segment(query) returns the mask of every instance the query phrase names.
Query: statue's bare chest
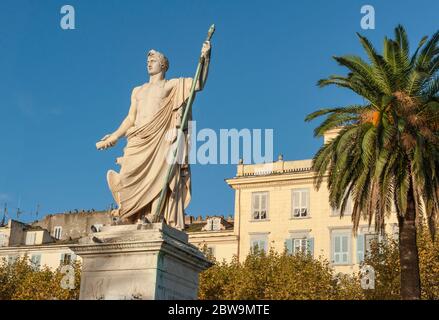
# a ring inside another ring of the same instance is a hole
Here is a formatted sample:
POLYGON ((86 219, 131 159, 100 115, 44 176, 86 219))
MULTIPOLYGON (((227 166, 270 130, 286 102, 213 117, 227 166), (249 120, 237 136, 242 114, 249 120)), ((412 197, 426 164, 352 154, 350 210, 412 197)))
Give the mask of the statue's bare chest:
POLYGON ((141 87, 141 88, 137 94, 137 100, 142 102, 144 103, 148 103, 148 101, 160 100, 164 98, 169 94, 169 90, 166 89, 165 83, 159 84, 152 84, 148 83, 141 87))
POLYGON ((157 84, 152 84, 150 83, 143 85, 137 93, 136 97, 137 103, 137 115, 136 119, 138 124, 150 121, 151 119, 160 108, 163 100, 169 95, 170 90, 166 86, 164 82, 157 84))

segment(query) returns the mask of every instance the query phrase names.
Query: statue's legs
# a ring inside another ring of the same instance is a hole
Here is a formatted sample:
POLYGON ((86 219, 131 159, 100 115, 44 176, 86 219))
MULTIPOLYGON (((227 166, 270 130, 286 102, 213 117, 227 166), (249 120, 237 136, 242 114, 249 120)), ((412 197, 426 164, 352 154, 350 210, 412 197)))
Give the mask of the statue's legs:
MULTIPOLYGON (((182 179, 180 170, 177 170, 176 177, 171 184, 172 190, 170 185, 164 201, 163 216, 167 224, 179 230, 184 230, 185 226, 184 215, 184 201, 183 196, 185 185, 184 179, 182 179)), ((125 218, 120 217, 121 202, 120 199, 120 191, 121 187, 120 180, 120 174, 110 169, 107 174, 107 181, 114 199, 118 206, 119 207, 111 212, 112 217, 121 218, 121 223, 128 223, 133 224, 137 223, 139 219, 141 220, 145 219, 149 222, 152 222, 155 214, 159 205, 160 193, 147 205, 135 213, 125 218)))
POLYGON ((135 224, 140 219, 146 218, 147 221, 151 223, 153 220, 153 218, 159 204, 160 194, 159 193, 156 198, 143 208, 134 214, 133 214, 125 219, 125 221, 131 224, 135 224))
POLYGON ((111 212, 111 213, 113 217, 119 217, 120 213, 120 206, 121 208, 119 189, 120 191, 120 178, 118 173, 110 169, 107 173, 107 180, 109 188, 112 193, 113 197, 115 201, 118 206, 119 207, 111 212))
POLYGON ((183 194, 184 186, 182 178, 181 180, 180 172, 178 172, 177 179, 175 180, 175 184, 173 187, 173 191, 169 190, 164 215, 167 224, 179 230, 184 230, 185 226, 184 217, 184 207, 183 194))
MULTIPOLYGON (((160 199, 160 194, 158 194, 153 200, 151 203, 146 206, 145 211, 145 218, 150 222, 152 222, 155 214, 158 208, 160 199)), ((165 203, 165 207, 169 200, 169 195, 166 196, 164 203, 165 203)), ((166 209, 167 208, 163 209, 166 210, 166 209)))
MULTIPOLYGON (((152 201, 151 205, 151 209, 147 216, 145 217, 149 220, 148 221, 152 222, 154 216, 156 212, 159 205, 160 195, 160 194, 152 201)), ((165 202, 166 204, 166 201, 165 202)))

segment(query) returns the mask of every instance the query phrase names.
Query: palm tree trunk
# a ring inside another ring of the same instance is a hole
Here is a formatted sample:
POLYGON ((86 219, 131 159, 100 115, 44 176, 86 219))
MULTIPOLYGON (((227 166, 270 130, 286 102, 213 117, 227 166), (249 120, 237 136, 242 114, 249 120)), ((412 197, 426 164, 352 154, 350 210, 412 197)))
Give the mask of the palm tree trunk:
POLYGON ((401 272, 401 284, 400 295, 403 300, 419 300, 421 297, 421 288, 417 242, 416 215, 414 193, 412 182, 410 182, 410 185, 407 198, 407 209, 404 216, 398 215, 399 229, 399 248, 401 272))

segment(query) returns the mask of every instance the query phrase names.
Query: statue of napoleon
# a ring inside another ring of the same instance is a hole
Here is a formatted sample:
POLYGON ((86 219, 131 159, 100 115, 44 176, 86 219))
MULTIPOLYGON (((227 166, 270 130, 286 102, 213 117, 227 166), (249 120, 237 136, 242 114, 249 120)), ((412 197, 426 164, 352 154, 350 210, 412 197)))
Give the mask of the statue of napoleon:
MULTIPOLYGON (((189 97, 193 80, 192 78, 165 79, 165 75, 169 67, 169 61, 162 53, 152 50, 147 53, 147 68, 149 76, 149 82, 133 89, 131 97, 131 104, 128 115, 116 131, 107 135, 95 145, 99 151, 114 146, 121 137, 127 137, 127 142, 123 157, 116 159, 121 168, 119 174, 111 169, 107 174, 107 181, 118 208, 112 212, 113 216, 119 218, 121 222, 134 223, 140 219, 144 218, 150 222, 159 204, 159 200, 170 164, 167 158, 172 145, 176 139, 175 134, 170 134, 180 128, 183 109, 189 97)), ((166 186, 167 190, 164 200, 162 216, 167 224, 179 230, 184 230, 184 210, 189 204, 191 197, 191 189, 190 170, 187 159, 188 140, 187 131, 184 138, 185 150, 185 160, 177 164, 166 186)), ((195 86, 196 91, 202 90, 207 79, 211 49, 210 40, 203 43, 201 54, 202 58, 201 74, 195 86)))

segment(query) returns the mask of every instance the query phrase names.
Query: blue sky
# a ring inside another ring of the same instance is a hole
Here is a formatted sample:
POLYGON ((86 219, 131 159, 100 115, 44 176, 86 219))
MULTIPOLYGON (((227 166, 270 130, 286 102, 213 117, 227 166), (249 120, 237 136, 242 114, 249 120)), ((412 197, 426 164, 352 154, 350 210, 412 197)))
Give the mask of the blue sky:
MULTIPOLYGON (((116 129, 128 111, 131 88, 146 82, 145 52, 152 48, 165 52, 172 64, 167 77, 193 76, 202 41, 210 24, 215 23, 218 28, 213 40, 213 51, 209 82, 194 104, 194 115, 198 128, 226 129, 259 128, 274 129, 274 155, 282 153, 287 160, 311 158, 322 142, 311 135, 315 123, 303 123, 304 116, 318 108, 359 102, 357 97, 339 89, 318 89, 315 82, 319 79, 341 71, 332 59, 332 55, 363 54, 354 32, 360 31, 381 48, 382 37, 392 34, 394 27, 400 22, 406 27, 413 47, 425 35, 430 35, 439 28, 437 21, 439 2, 435 0, 363 1, 350 0, 326 1, 209 1, 189 0, 185 1, 95 0, 72 1, 38 0, 1 0, 0 9, 0 207, 7 201, 12 218, 19 203, 26 221, 34 220, 36 207, 40 203, 40 215, 78 209, 105 209, 113 201, 104 179, 107 169, 115 168, 114 159, 122 154, 123 142, 110 151, 98 152, 93 145, 103 135, 116 129), (373 5, 376 11, 376 30, 360 30, 361 7, 366 4, 373 5), (60 8, 66 4, 73 5, 76 11, 76 30, 62 30, 60 8)), ((193 178, 193 197, 188 213, 196 215, 233 214, 234 194, 223 180, 235 175, 236 165, 193 165, 192 170, 193 178)))

